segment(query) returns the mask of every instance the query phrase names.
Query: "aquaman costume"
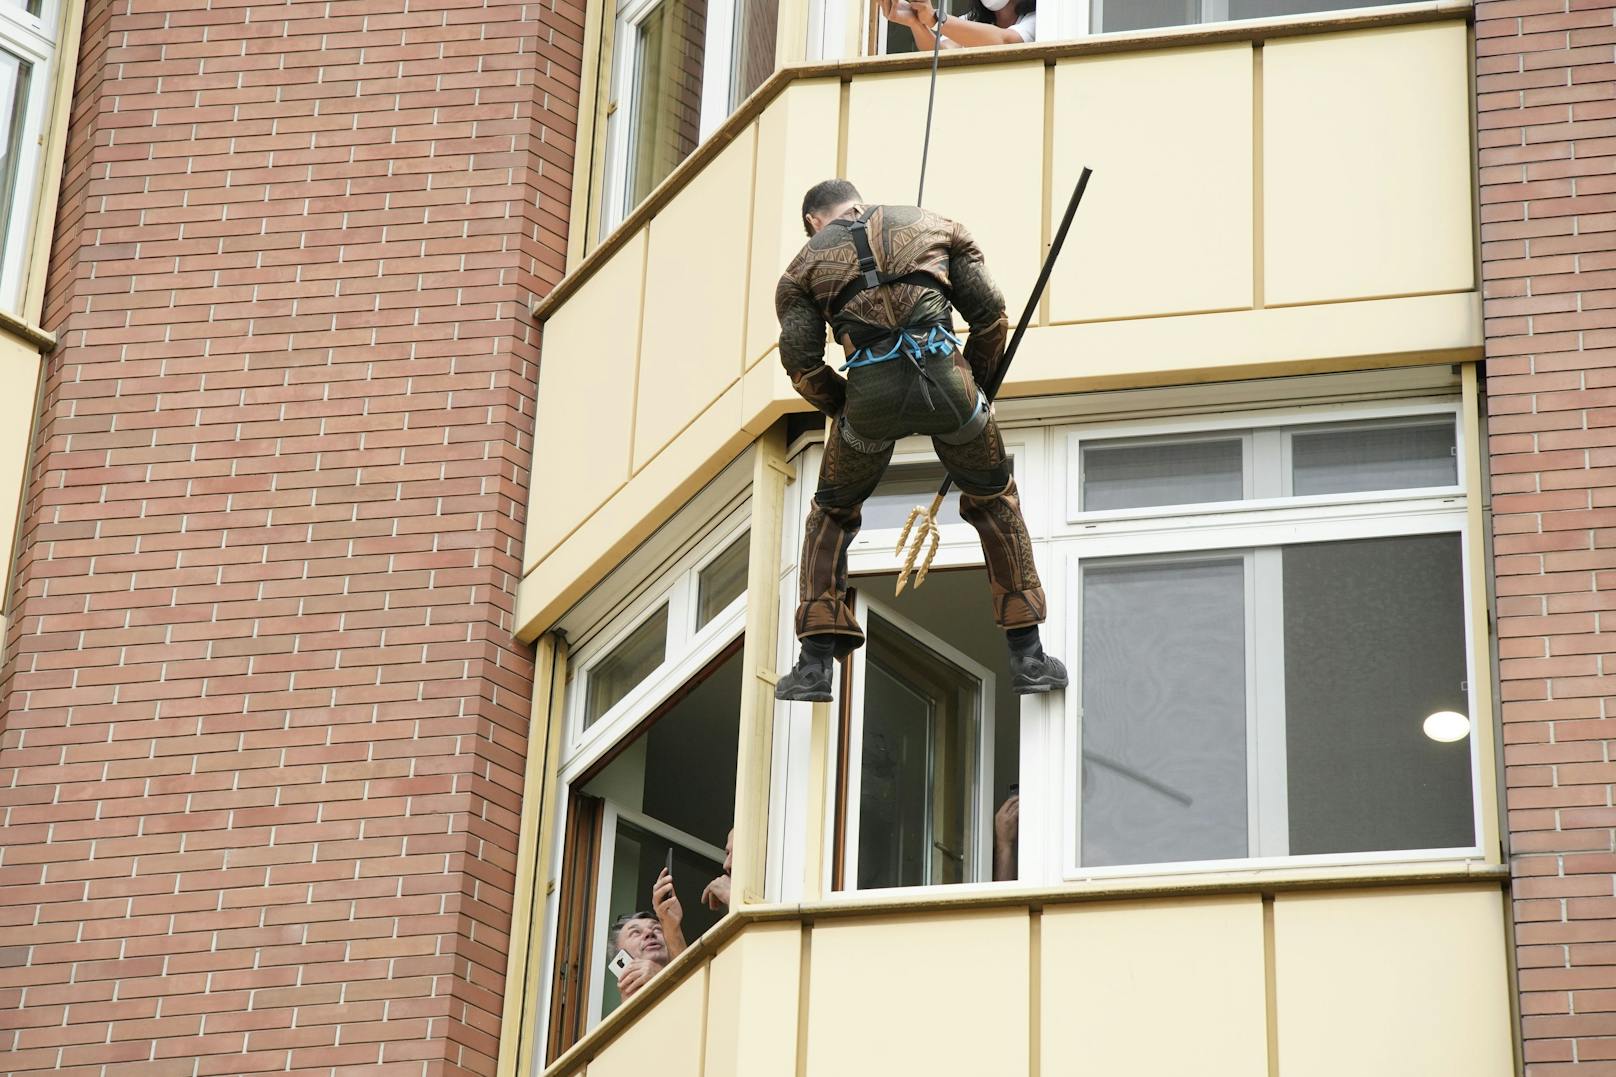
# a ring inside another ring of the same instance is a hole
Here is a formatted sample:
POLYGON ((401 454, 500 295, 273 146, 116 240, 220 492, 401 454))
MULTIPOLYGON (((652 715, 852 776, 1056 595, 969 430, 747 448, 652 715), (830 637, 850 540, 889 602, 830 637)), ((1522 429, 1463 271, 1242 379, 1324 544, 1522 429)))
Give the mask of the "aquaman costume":
POLYGON ((861 524, 862 507, 886 471, 896 438, 930 434, 937 455, 960 490, 960 515, 976 528, 982 544, 996 623, 1009 633, 1016 690, 1032 693, 1065 686, 1065 668, 1042 652, 1035 627, 1045 619, 1046 604, 1000 431, 978 386, 992 383, 1005 348, 1008 327, 1002 296, 986 270, 980 249, 963 226, 917 207, 876 205, 826 223, 791 262, 776 288, 780 358, 798 393, 833 420, 805 533, 795 629, 805 648, 797 667, 779 680, 778 698, 829 700, 829 661, 862 645, 863 635, 847 597, 847 551, 861 524), (827 322, 846 354, 845 379, 825 363, 827 322), (958 308, 971 329, 963 348, 952 331, 951 308, 958 308))

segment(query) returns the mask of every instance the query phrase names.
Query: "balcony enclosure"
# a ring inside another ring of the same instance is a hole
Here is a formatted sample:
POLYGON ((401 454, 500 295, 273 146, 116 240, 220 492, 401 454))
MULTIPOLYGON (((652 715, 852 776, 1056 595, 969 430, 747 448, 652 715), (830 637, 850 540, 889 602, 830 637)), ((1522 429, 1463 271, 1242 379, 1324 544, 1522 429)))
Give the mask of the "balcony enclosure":
MULTIPOLYGON (((660 160, 537 311, 545 326, 534 459, 568 459, 586 445, 591 466, 535 472, 516 622, 554 664, 534 713, 559 739, 529 783, 540 789, 524 1004, 550 1034, 570 1011, 570 1035, 527 1046, 526 1065, 565 1077, 666 1069, 693 1074, 800 1072, 1347 1074, 1388 1071, 1503 1076, 1512 1070, 1481 520, 1480 305, 1474 270, 1468 24, 1434 3, 1386 11, 1349 3, 1039 4, 1070 40, 943 59, 927 206, 968 223, 1017 312, 1080 167, 1095 169, 1087 201, 998 403, 1052 610, 1045 637, 1074 670, 1065 696, 1024 702, 1006 692, 973 535, 948 506, 937 569, 923 592, 893 599, 891 542, 906 510, 938 477, 928 445, 905 441, 848 557, 870 643, 846 664, 833 706, 774 706, 768 679, 789 660, 795 560, 818 463, 818 421, 792 391, 774 355, 773 285, 802 240, 796 201, 818 179, 845 174, 873 201, 913 197, 929 73, 922 57, 810 64, 775 74, 747 99, 743 38, 755 5, 621 6, 649 50, 657 23, 698 6, 729 29, 723 55, 702 53, 702 86, 727 69, 726 116, 705 130, 697 94, 695 147, 660 160), (723 803, 734 787, 735 891, 689 954, 619 1009, 604 980, 604 914, 632 909, 670 846, 685 878, 715 871, 723 803), (652 792, 679 722, 740 734, 698 796, 652 792), (574 801, 592 797, 611 808, 609 853, 581 870, 574 801), (1433 740, 1419 720, 1443 711, 1470 722, 1459 741, 1433 740), (1165 1018, 1183 1031, 1141 1060, 1165 1018), (1007 844, 1000 814, 1015 799, 1021 816, 1007 844), (1343 1045, 1340 1027, 1378 1030, 1343 1045)), ((825 49, 836 28, 810 24, 809 56, 899 51, 899 36, 846 5, 822 4, 857 47, 825 49)), ((641 165, 620 98, 606 153, 627 193, 641 165)))

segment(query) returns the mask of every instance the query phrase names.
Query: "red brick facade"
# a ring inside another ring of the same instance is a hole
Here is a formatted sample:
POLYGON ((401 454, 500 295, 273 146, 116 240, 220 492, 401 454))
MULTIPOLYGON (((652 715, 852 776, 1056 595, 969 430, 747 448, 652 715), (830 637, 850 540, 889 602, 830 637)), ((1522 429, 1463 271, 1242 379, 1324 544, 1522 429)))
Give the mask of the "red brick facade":
POLYGON ((1616 673, 1616 295, 1616 4, 1583 0, 1509 0, 1477 3, 1477 79, 1488 394, 1500 667, 1524 1048, 1528 1076, 1616 1074, 1616 673))
POLYGON ((0 693, 0 1071, 85 1074, 492 1074, 496 1057, 531 680, 531 652, 511 639, 527 493, 538 344, 526 307, 562 275, 578 96, 584 0, 334 0, 317 3, 90 0, 45 315, 63 343, 49 359, 0 693))

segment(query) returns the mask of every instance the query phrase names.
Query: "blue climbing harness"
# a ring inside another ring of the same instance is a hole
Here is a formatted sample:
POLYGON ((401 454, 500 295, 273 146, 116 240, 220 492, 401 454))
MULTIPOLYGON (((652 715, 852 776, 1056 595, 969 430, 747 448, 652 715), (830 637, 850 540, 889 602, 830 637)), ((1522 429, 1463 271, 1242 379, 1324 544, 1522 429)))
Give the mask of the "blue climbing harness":
POLYGON ((901 356, 909 358, 917 367, 923 367, 923 361, 926 356, 938 354, 950 354, 963 346, 960 339, 944 325, 936 324, 929 327, 922 337, 918 331, 906 328, 898 330, 896 340, 887 351, 877 354, 872 346, 858 349, 840 369, 844 372, 854 368, 871 365, 892 360, 901 356))

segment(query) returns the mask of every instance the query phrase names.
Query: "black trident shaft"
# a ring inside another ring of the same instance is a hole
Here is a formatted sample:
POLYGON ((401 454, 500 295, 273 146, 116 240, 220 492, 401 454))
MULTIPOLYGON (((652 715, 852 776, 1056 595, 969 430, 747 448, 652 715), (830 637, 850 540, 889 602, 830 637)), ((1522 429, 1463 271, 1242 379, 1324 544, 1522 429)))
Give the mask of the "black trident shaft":
MULTIPOLYGON (((994 400, 1042 296, 1067 236, 1093 170, 1085 166, 1082 171, 1023 312, 990 384, 980 387, 989 403, 994 400)), ((938 498, 945 497, 952 485, 952 476, 945 478, 939 489, 938 498)))
MULTIPOLYGON (((946 476, 929 507, 918 507, 912 511, 900 534, 894 554, 905 554, 895 587, 895 594, 901 594, 918 562, 918 571, 913 582, 917 588, 923 583, 940 543, 940 533, 935 518, 952 484, 952 476, 946 476)), ((1044 292, 1090 178, 1092 170, 1084 166, 1022 315, 989 384, 978 386, 989 403, 995 398, 1044 292)))

